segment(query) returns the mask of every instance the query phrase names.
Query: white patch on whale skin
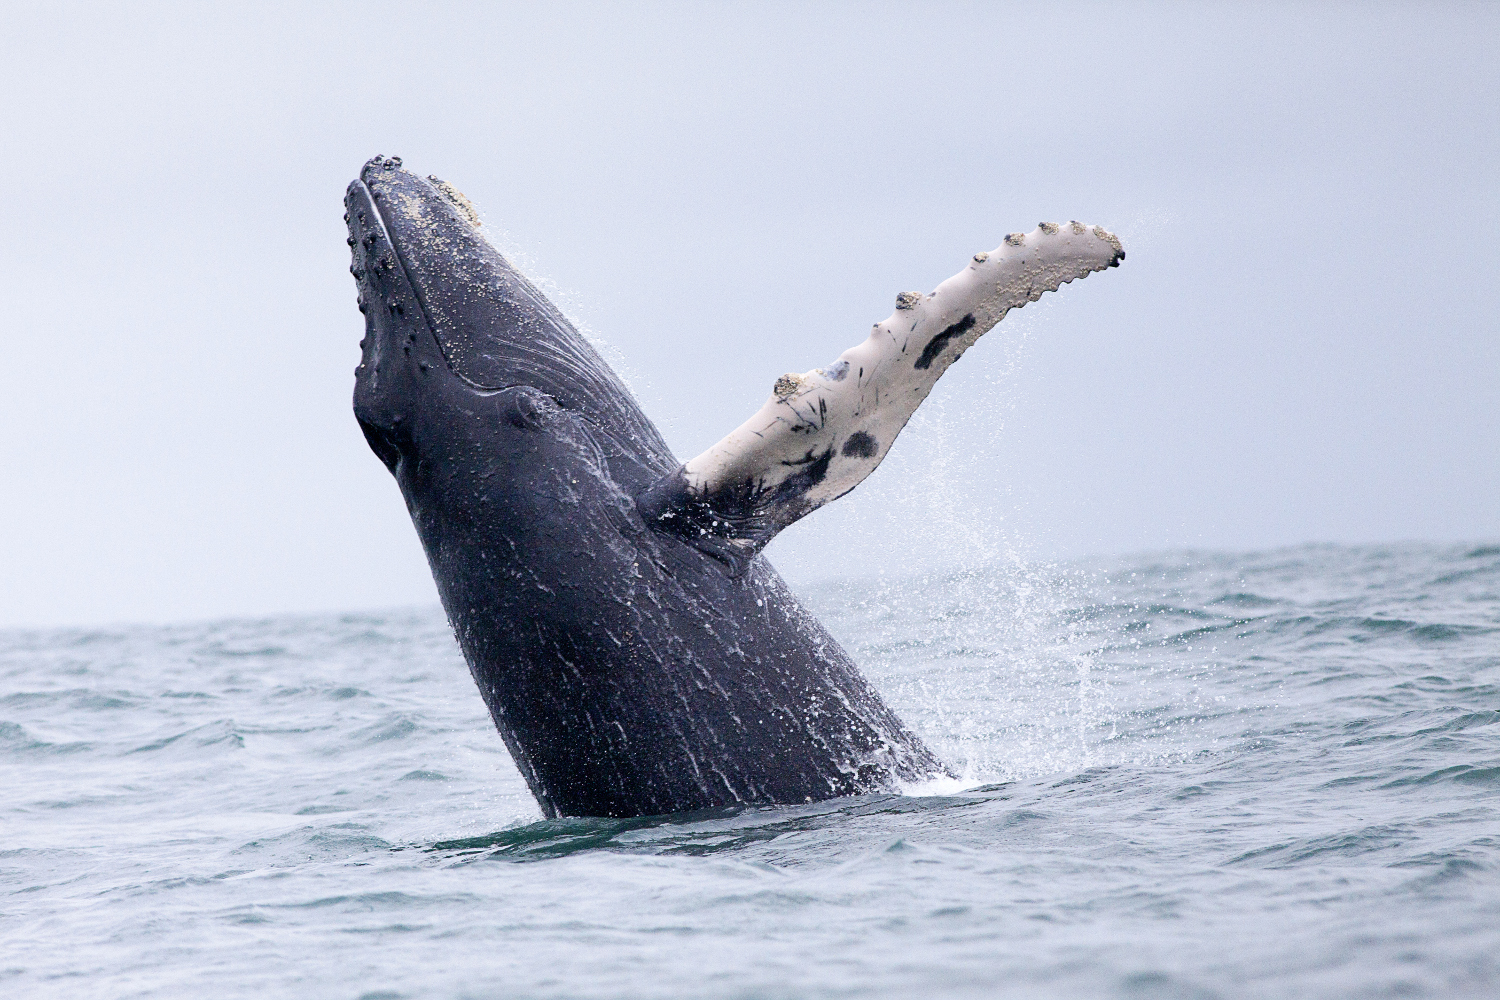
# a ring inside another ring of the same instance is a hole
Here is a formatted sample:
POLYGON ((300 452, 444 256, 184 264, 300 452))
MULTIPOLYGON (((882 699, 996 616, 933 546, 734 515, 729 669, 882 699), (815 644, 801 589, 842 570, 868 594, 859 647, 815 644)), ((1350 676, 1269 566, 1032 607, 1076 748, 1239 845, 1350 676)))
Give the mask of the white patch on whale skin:
MULTIPOLYGON (((1028 234, 1012 233, 996 250, 975 254, 968 266, 927 295, 905 292, 898 296, 895 314, 876 325, 865 342, 843 353, 835 363, 806 373, 781 375, 764 406, 740 427, 685 465, 682 471, 690 490, 702 497, 748 482, 759 492, 769 492, 804 469, 811 460, 832 452, 824 477, 800 496, 793 519, 852 490, 879 465, 902 428, 948 367, 1010 311, 1089 273, 1117 265, 1125 255, 1118 238, 1102 229, 1075 222, 1063 226, 1045 222, 1028 234)), ((766 539, 735 541, 756 550, 766 539)))
POLYGON ((476 229, 480 228, 482 224, 478 211, 469 199, 451 183, 442 180, 433 175, 429 175, 427 179, 450 204, 476 229))

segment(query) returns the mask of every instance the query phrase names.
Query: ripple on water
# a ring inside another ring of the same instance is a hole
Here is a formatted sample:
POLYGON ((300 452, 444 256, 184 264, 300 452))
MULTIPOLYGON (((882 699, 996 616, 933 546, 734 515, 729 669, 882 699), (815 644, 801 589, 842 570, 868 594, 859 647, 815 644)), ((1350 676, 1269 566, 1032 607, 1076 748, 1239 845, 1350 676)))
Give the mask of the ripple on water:
POLYGON ((135 747, 130 753, 151 753, 168 750, 183 753, 198 753, 207 748, 226 749, 242 749, 245 744, 244 738, 232 719, 220 719, 186 730, 170 734, 143 745, 135 747))
POLYGON ((32 756, 47 756, 85 753, 91 749, 91 745, 84 741, 52 742, 39 738, 17 723, 0 721, 0 754, 17 757, 32 756))
POLYGON ((809 592, 809 601, 904 717, 959 767, 963 781, 804 806, 621 820, 539 820, 437 610, 141 627, 0 632, 0 759, 8 786, 0 858, 6 996, 52 996, 62 981, 81 995, 623 997, 1492 995, 1500 990, 1500 728, 1500 546, 1308 546, 1252 554, 1178 553, 1061 567, 995 563, 920 579, 851 580, 809 592))

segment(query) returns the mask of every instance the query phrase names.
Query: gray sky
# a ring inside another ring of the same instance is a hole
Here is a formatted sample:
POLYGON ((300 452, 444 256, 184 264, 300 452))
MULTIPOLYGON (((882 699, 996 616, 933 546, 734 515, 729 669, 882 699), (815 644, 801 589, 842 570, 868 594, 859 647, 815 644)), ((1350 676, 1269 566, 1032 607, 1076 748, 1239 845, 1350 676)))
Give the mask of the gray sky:
POLYGON ((367 157, 384 152, 453 182, 478 205, 491 236, 600 340, 683 459, 711 444, 757 409, 777 375, 829 362, 891 312, 896 291, 931 288, 1009 232, 1074 217, 1119 232, 1129 260, 1012 315, 951 370, 880 470, 855 493, 790 529, 769 551, 794 581, 1013 554, 1040 558, 1174 547, 1258 547, 1307 541, 1500 538, 1500 60, 1496 4, 1260 8, 1126 5, 688 6, 642 12, 583 7, 408 4, 236 11, 222 4, 101 9, 8 2, 0 39, 5 337, 0 624, 151 620, 435 601, 425 561, 394 483, 361 439, 349 402, 362 327, 343 237, 341 191, 367 157))

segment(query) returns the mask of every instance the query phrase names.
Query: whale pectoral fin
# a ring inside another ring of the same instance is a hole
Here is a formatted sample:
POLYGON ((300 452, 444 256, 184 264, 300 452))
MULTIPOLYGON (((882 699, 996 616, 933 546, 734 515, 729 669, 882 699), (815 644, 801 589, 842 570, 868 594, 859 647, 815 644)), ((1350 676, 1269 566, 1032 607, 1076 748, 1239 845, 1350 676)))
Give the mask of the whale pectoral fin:
POLYGON ((929 294, 901 293, 893 316, 876 325, 865 342, 845 352, 834 364, 802 374, 782 375, 761 411, 718 443, 636 497, 639 510, 655 529, 677 535, 741 573, 765 544, 787 525, 853 489, 879 465, 903 427, 942 374, 1006 313, 1091 272, 1118 265, 1126 256, 1117 237, 1100 228, 1074 223, 1043 224, 1028 234, 1010 234, 996 251, 976 254, 968 266, 929 294))

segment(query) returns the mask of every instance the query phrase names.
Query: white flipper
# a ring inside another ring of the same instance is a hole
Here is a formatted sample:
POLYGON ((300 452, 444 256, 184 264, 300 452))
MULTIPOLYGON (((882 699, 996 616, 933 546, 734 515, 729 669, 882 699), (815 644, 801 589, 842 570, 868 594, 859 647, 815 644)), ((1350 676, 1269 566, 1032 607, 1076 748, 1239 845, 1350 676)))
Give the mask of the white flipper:
POLYGON ((834 364, 799 375, 782 375, 762 409, 728 436, 637 498, 642 510, 655 527, 676 533, 740 571, 779 530, 820 506, 852 490, 880 463, 903 427, 948 367, 1010 311, 1089 273, 1116 265, 1126 257, 1118 238, 1102 229, 1075 223, 1043 224, 1028 234, 1010 234, 997 250, 975 255, 970 265, 928 295, 907 292, 898 296, 895 314, 875 327, 865 342, 843 353, 834 364))

